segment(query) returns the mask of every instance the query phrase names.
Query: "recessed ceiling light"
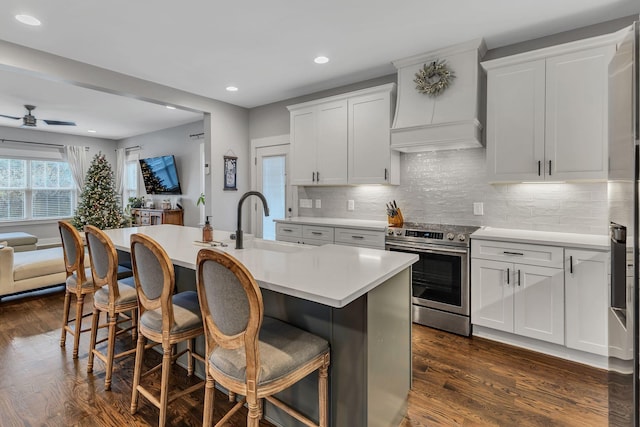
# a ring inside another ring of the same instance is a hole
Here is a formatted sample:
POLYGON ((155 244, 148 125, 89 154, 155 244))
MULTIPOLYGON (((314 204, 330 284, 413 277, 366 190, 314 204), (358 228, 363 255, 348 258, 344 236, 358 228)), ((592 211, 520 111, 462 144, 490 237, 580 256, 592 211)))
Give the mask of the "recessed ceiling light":
POLYGON ((175 107, 170 105, 166 105, 166 108, 171 110, 175 110, 177 108, 175 107))
POLYGON ((314 59, 314 61, 315 63, 320 64, 324 64, 328 62, 329 62, 329 58, 328 58, 324 56, 319 56, 314 59))
POLYGON ((234 92, 238 91, 238 88, 234 86, 230 86, 226 87, 226 90, 230 92, 234 92))
POLYGON ((88 133, 95 133, 98 131, 91 129, 87 130, 88 133))
POLYGON ((15 16, 15 19, 24 24, 32 26, 37 26, 41 25, 41 21, 34 17, 29 15, 24 14, 20 14, 15 16))

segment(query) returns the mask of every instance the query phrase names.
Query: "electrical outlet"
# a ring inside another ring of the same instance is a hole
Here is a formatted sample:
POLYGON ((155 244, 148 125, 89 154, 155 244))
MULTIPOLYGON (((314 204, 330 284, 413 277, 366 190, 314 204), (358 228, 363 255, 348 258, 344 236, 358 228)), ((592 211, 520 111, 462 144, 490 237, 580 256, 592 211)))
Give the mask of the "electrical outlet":
POLYGON ((348 200, 347 203, 347 210, 350 211, 354 211, 355 207, 355 205, 354 200, 348 200))
POLYGON ((481 216, 484 215, 483 208, 483 202, 474 202, 473 205, 473 214, 481 216))
POLYGON ((320 207, 321 209, 321 199, 316 199, 315 202, 315 208, 319 209, 320 207))

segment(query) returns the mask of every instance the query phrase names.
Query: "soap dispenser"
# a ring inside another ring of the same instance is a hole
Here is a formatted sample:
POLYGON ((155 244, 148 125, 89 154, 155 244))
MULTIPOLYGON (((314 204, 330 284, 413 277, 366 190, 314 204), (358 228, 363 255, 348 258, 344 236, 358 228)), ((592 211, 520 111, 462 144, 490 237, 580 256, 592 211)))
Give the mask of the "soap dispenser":
POLYGON ((202 240, 205 242, 209 242, 213 241, 213 227, 210 225, 209 216, 206 216, 206 220, 202 230, 202 240))

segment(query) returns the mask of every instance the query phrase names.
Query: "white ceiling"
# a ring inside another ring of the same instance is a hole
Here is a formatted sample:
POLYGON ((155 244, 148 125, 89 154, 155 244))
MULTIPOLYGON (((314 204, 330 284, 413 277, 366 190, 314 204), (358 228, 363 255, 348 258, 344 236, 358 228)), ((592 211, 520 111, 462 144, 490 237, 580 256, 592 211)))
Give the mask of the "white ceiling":
MULTIPOLYGON (((0 39, 33 48, 193 93, 248 108, 393 73, 392 60, 483 37, 490 49, 621 17, 640 13, 640 2, 636 0, 428 0, 326 0, 313 2, 297 0, 240 0, 233 2, 214 0, 114 0, 99 2, 80 0, 3 0, 0 15, 0 39), (28 27, 14 20, 15 14, 31 14, 42 21, 41 27, 28 27), (312 63, 316 55, 327 55, 331 61, 323 66, 312 63), (240 90, 232 94, 224 89, 231 84, 240 90)), ((112 137, 119 138, 153 130, 155 120, 170 126, 173 119, 167 113, 177 113, 177 124, 198 120, 198 115, 177 110, 166 111, 160 106, 49 82, 3 72, 0 76, 0 114, 22 116, 24 103, 37 104, 36 117, 92 123, 89 127, 112 129, 112 137), (117 131, 118 122, 130 128, 117 131)), ((11 120, 0 118, 0 126, 11 120)))

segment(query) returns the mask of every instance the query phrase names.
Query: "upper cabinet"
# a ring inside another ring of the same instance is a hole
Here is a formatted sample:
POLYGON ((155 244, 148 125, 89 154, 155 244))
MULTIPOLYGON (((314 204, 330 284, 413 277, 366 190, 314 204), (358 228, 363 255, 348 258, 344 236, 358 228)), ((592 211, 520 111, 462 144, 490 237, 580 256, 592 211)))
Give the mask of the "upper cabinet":
POLYGON ((394 184, 399 184, 399 154, 390 150, 390 129, 395 97, 395 83, 371 88, 297 105, 289 106, 292 155, 292 185, 394 184))
POLYGON ((609 35, 481 63, 487 71, 487 160, 489 181, 495 182, 516 181, 603 180, 607 178, 607 136, 608 92, 607 87, 608 65, 615 51, 615 40, 609 35))

